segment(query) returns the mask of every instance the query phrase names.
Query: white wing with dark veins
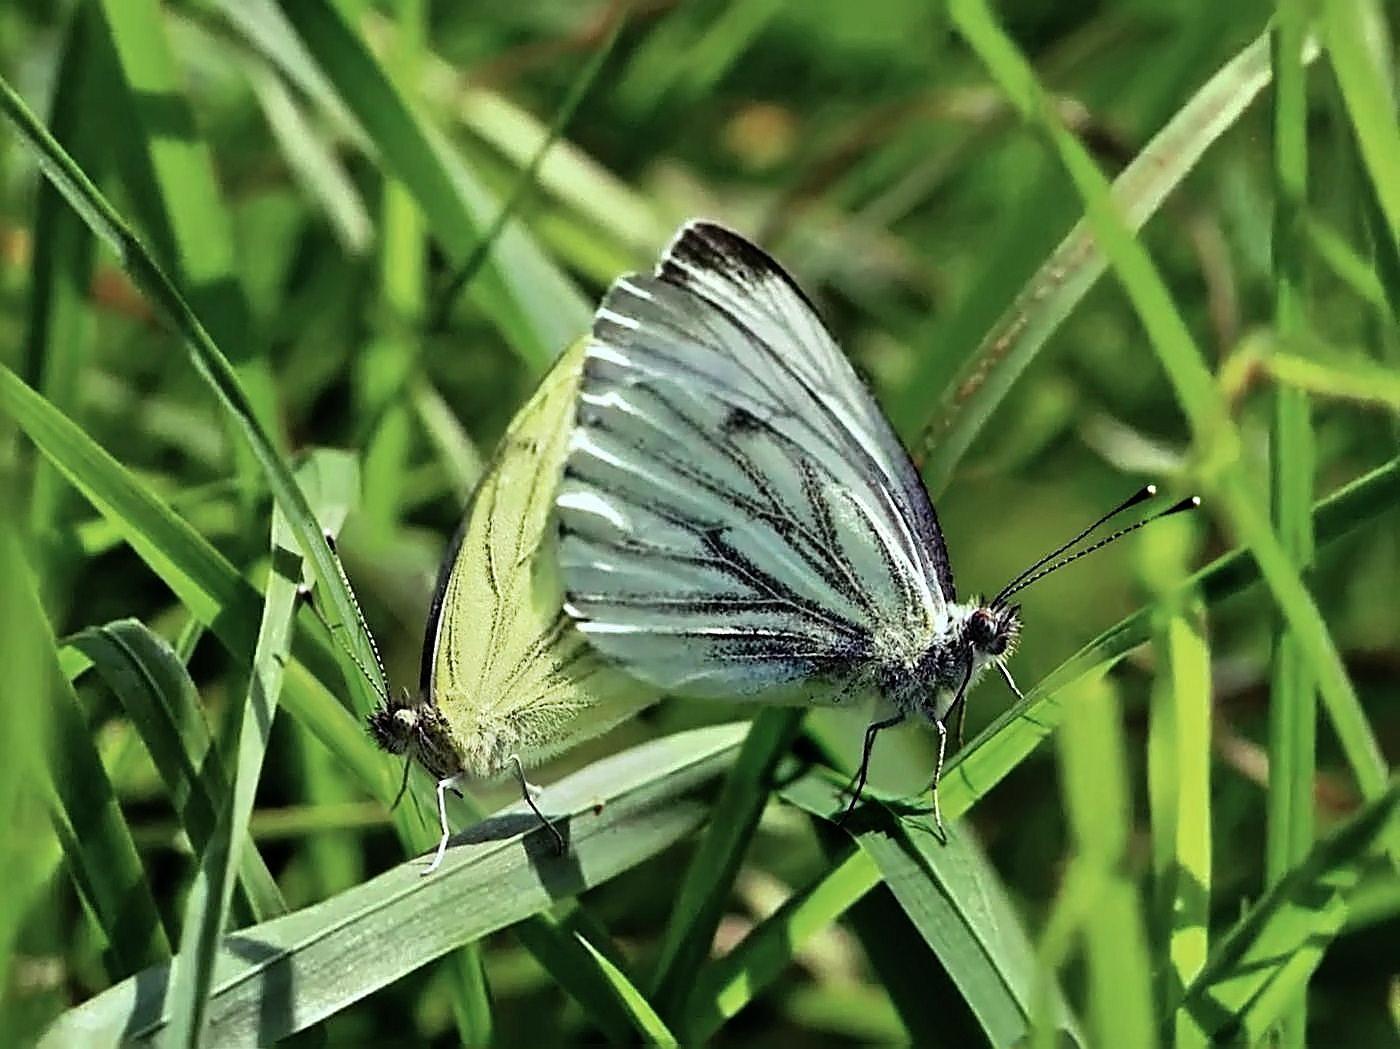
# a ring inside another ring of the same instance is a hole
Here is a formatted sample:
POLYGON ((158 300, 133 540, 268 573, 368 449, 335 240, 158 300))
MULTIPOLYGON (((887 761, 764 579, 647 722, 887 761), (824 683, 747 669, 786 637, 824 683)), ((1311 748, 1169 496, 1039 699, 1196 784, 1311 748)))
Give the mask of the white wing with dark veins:
POLYGON ((771 258, 738 235, 710 223, 691 223, 676 237, 655 274, 624 277, 612 286, 597 313, 586 359, 574 434, 556 502, 561 524, 560 558, 568 609, 592 643, 635 675, 673 692, 703 696, 751 696, 829 681, 831 697, 891 639, 923 640, 942 627, 953 593, 941 532, 917 473, 874 401, 795 284, 771 258))

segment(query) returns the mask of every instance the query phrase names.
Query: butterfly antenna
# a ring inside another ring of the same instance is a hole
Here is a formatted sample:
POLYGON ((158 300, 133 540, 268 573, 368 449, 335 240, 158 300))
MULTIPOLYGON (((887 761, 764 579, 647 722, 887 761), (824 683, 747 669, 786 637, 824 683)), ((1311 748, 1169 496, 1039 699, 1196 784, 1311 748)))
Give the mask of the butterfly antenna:
POLYGON ((1157 486, 1149 483, 1139 490, 1132 496, 1102 516, 1069 540, 1043 556, 1007 583, 991 602, 994 606, 1001 603, 1014 592, 1022 588, 1022 581, 1034 575, 1040 568, 1061 555, 1094 532, 1110 520, 1129 509, 1157 495, 1157 486))
POLYGON ((1048 575, 1080 559, 1157 520, 1178 513, 1198 508, 1202 504, 1199 496, 1191 496, 1157 513, 1119 530, 1062 560, 1058 561, 1018 582, 998 596, 997 601, 1002 601, 1013 594, 1022 590, 1048 575))
POLYGON ((343 635, 348 629, 344 623, 331 624, 313 601, 308 601, 309 606, 334 639, 344 654, 348 656, 382 702, 389 703, 389 696, 386 685, 387 675, 376 644, 366 625, 353 592, 347 587, 356 610, 364 636, 368 639, 370 650, 379 673, 377 678, 369 671, 368 667, 343 635))

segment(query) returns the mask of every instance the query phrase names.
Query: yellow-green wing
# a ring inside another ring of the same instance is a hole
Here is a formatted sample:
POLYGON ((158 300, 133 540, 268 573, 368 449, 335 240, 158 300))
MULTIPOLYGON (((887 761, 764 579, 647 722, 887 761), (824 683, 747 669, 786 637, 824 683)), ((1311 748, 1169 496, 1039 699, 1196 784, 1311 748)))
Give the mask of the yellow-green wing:
POLYGON ((513 754, 529 765, 606 730, 655 701, 658 693, 610 665, 589 645, 562 610, 562 590, 557 567, 553 499, 568 445, 583 358, 583 342, 578 342, 562 356, 512 422, 473 497, 457 546, 443 567, 445 579, 430 616, 425 647, 423 688, 448 721, 467 771, 481 776, 499 773, 513 754))

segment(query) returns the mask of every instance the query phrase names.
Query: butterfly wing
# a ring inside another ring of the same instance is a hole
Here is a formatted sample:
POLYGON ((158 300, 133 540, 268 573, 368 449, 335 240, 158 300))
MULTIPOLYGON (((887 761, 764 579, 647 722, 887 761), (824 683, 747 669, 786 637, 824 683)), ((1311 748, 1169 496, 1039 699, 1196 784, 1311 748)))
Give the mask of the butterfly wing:
POLYGON ((882 414, 795 284, 771 258, 738 235, 711 224, 694 222, 683 229, 653 275, 624 277, 612 286, 597 314, 587 352, 574 434, 557 500, 561 527, 560 559, 569 610, 591 642, 635 674, 670 691, 703 696, 751 695, 830 680, 838 697, 844 678, 895 643, 926 636, 942 624, 953 585, 936 517, 916 472, 882 414))

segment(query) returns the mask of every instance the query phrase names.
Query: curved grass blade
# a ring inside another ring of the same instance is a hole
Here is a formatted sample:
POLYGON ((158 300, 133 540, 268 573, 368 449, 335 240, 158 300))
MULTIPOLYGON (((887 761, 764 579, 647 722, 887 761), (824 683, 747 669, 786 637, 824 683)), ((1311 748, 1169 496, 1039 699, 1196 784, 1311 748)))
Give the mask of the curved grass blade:
MULTIPOLYGON (((409 189, 425 215, 428 227, 454 260, 467 260, 500 206, 446 145, 445 141, 404 99, 342 13, 326 0, 280 0, 281 8, 309 52, 373 142, 385 167, 409 189)), ((493 246, 473 289, 476 299, 528 365, 538 373, 587 327, 592 311, 565 275, 538 248, 518 223, 509 223, 493 246)))
POLYGON ((56 644, 27 567, 19 564, 19 571, 5 582, 25 624, 17 629, 36 637, 46 696, 51 725, 49 758, 41 783, 71 878, 107 942, 109 965, 113 977, 121 977, 169 957, 170 945, 127 824, 95 746, 84 711, 70 683, 61 671, 56 644))
MULTIPOLYGON (((1014 107, 1047 136, 1085 203, 1087 220, 1142 323, 1195 438, 1198 476, 1244 544, 1250 548, 1285 620, 1314 673, 1331 722, 1363 797, 1374 798, 1386 788, 1386 763, 1323 618, 1294 567, 1256 496, 1241 451, 1241 438, 1229 418, 1224 400, 1190 331, 1146 249, 1136 239, 1113 198, 1109 184, 1091 156, 1055 115, 1027 60, 995 20, 983 0, 951 0, 950 16, 1014 107)), ((1400 841, 1392 842, 1395 856, 1400 863, 1400 841)))
MULTIPOLYGON (((260 595, 234 567, 167 504, 63 415, 0 364, 0 405, 55 467, 121 532, 122 536, 200 622, 208 626, 233 659, 244 665, 252 661, 260 595)), ((397 791, 398 773, 374 747, 361 726, 324 682, 336 680, 331 642, 319 620, 307 609, 302 609, 294 652, 300 662, 292 664, 285 699, 290 713, 302 720, 375 796, 388 803, 397 791)))
POLYGON ((350 656, 335 649, 351 694, 358 699, 357 709, 366 713, 385 689, 373 644, 337 560, 318 530, 309 505, 256 417, 253 406, 228 361, 173 284, 100 192, 35 118, 9 84, 0 77, 0 108, 14 125, 43 172, 101 240, 113 250, 134 281, 175 328, 189 350, 197 371, 215 393, 218 401, 245 438, 268 481, 273 497, 286 513, 301 549, 311 561, 330 625, 344 633, 350 656), (363 667, 372 678, 367 684, 360 675, 363 667))
MULTIPOLYGON (((421 864, 413 860, 314 906, 223 938, 216 961, 209 1028, 211 1042, 228 1046, 267 1044, 322 1020, 462 944, 476 940, 608 880, 691 833, 705 817, 706 806, 696 795, 721 775, 736 753, 748 725, 731 723, 665 737, 598 762, 550 787, 552 810, 570 842, 569 854, 560 857, 537 831, 536 818, 520 802, 458 835, 440 870, 430 879, 420 877, 421 864)), ((161 1037, 169 1022, 160 1008, 168 971, 160 967, 123 982, 60 1017, 40 1044, 148 1042, 161 1037)))
MULTIPOLYGON (((1035 987, 1035 959, 1031 944, 995 872, 975 844, 950 825, 946 845, 939 842, 931 825, 921 821, 902 821, 882 806, 868 806, 856 812, 845 824, 859 848, 870 857, 907 917, 939 960, 979 1022, 988 1041, 996 1047, 1018 1045, 1027 1037, 1035 987)), ((845 809, 844 801, 825 772, 811 772, 781 787, 779 796, 819 819, 834 822, 845 809)), ((1062 1001, 1061 1014, 1068 1038, 1079 1044, 1062 1001)))
MULTIPOLYGON (((909 403, 893 416, 907 422, 904 433, 923 432, 915 445, 928 451, 923 473, 931 493, 942 492, 973 439, 1039 350, 1108 268, 1108 258, 1097 244, 1087 220, 1076 225, 970 354, 956 381, 931 408, 922 408, 931 394, 918 379, 907 384, 909 403)), ((1238 121, 1270 81, 1269 42, 1267 31, 1234 56, 1180 109, 1114 182, 1113 195, 1131 229, 1142 227, 1193 168, 1209 146, 1238 121)), ((920 372, 943 371, 947 365, 928 363, 920 372)))
MULTIPOLYGON (((202 852, 213 833, 228 786, 227 773, 211 736, 195 686, 175 651, 141 622, 128 619, 86 629, 66 639, 65 644, 80 651, 117 696, 160 773, 179 820, 196 853, 202 852)), ((286 905, 255 844, 247 842, 238 867, 247 907, 247 925, 286 913, 286 905)))
POLYGON ((1213 1043, 1259 1044, 1284 1012, 1296 999, 1327 947, 1344 926, 1347 914, 1347 899, 1375 850, 1394 832, 1400 800, 1400 783, 1393 783, 1378 798, 1367 803, 1353 818, 1321 839, 1305 859, 1267 893, 1236 928, 1217 946, 1199 977, 1188 990, 1180 1007, 1190 1013, 1213 1043))
POLYGON ((649 1046, 676 1047, 679 1043, 645 997, 619 968, 596 948, 580 933, 576 933, 576 939, 593 958, 599 969, 605 976, 614 995, 631 1020, 637 1032, 649 1046))

